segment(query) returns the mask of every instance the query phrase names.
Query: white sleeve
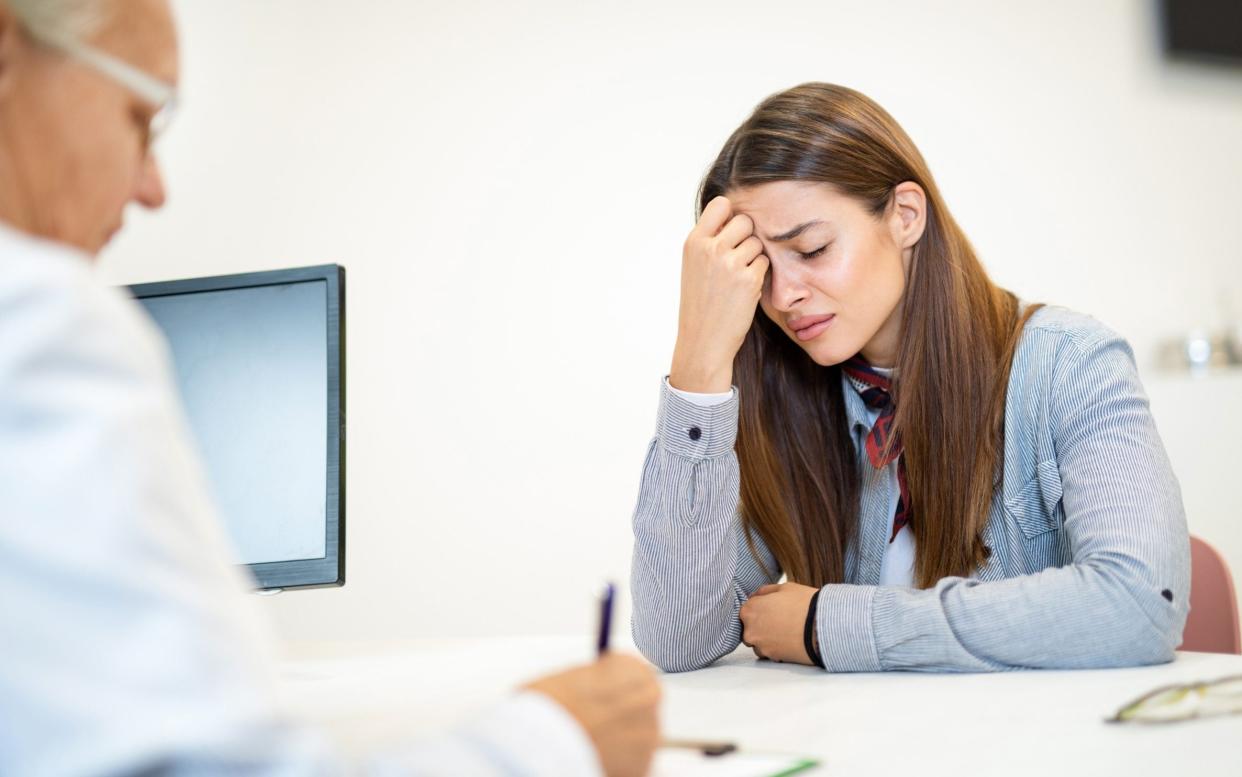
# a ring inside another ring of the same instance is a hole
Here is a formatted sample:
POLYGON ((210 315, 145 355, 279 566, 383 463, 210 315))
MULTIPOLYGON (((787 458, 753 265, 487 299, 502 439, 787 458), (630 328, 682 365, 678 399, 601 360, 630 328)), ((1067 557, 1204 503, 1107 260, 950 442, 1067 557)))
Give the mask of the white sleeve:
POLYGON ((189 770, 265 773, 296 765, 324 770, 328 756, 314 736, 284 723, 274 715, 270 642, 211 503, 176 400, 164 346, 150 325, 118 291, 98 285, 79 256, 0 234, 0 484, 0 606, 4 632, 0 650, 0 774, 110 774, 189 770))
MULTIPOLYGON (((245 775, 305 775, 358 773, 372 764, 346 764, 322 734, 284 719, 277 711, 271 640, 212 504, 173 387, 165 345, 134 303, 94 280, 81 256, 15 239, 0 230, 0 563, 0 774, 223 773, 245 775)), ((585 774, 584 733, 550 702, 519 695, 440 743, 413 747, 390 769, 377 760, 372 768, 381 773, 436 774, 442 748, 455 747, 484 774, 501 774, 533 764, 571 764, 567 773, 585 774)))
POLYGON ((736 391, 736 388, 731 388, 730 392, 712 393, 701 393, 685 391, 676 388, 668 384, 668 376, 665 376, 664 380, 672 392, 694 404, 703 407, 710 407, 721 404, 730 400, 736 391))
POLYGON ((447 737, 434 742, 422 743, 408 753, 395 752, 376 761, 373 771, 379 774, 458 775, 486 777, 505 775, 536 775, 551 777, 592 777, 603 774, 595 749, 582 728, 564 709, 544 695, 531 691, 525 691, 496 706, 447 737))

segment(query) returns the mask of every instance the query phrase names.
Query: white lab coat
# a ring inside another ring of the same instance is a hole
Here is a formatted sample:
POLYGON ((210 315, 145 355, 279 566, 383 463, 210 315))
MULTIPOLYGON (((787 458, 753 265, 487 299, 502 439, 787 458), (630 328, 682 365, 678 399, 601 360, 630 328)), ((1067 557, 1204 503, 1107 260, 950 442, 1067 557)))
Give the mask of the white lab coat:
POLYGON ((274 703, 271 641, 214 510, 173 386, 165 343, 134 302, 94 280, 85 256, 0 226, 0 773, 8 777, 147 773, 275 775, 361 773, 410 774, 596 774, 600 764, 584 733, 562 709, 538 693, 519 693, 453 735, 348 763, 319 733, 282 718, 274 703))

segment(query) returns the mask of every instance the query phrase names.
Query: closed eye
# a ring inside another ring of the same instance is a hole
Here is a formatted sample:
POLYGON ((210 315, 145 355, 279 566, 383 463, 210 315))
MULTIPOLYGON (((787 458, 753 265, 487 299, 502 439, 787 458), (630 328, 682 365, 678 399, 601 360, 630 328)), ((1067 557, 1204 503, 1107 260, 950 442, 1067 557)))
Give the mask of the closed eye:
POLYGON ((799 255, 804 259, 808 260, 816 258, 825 252, 829 245, 825 245, 810 252, 799 252, 799 255))

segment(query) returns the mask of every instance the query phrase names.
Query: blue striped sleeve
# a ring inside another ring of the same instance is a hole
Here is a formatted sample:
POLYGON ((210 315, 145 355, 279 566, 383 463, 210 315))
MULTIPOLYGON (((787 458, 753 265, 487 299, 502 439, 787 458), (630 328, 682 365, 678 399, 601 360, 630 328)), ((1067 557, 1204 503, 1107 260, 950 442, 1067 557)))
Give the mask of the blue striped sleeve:
MULTIPOLYGON (((635 541, 631 582, 633 601, 632 629, 636 645, 647 658, 665 671, 684 671, 701 668, 736 649, 740 641, 739 607, 755 589, 776 579, 765 574, 748 549, 737 512, 739 497, 739 470, 734 448, 737 430, 738 401, 736 393, 727 402, 705 407, 676 394, 663 380, 656 433, 647 450, 633 522, 635 541)), ((766 566, 780 576, 775 561, 757 536, 754 542, 766 566)))

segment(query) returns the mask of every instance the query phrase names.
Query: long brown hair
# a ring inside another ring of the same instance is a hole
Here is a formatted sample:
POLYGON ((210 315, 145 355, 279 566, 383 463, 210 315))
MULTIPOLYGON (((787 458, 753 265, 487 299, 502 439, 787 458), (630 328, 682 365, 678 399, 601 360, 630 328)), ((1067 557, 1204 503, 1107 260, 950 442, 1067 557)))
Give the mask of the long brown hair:
MULTIPOLYGON (((826 183, 859 201, 878 219, 887 211, 895 186, 908 180, 918 184, 927 196, 925 231, 913 250, 906 286, 893 390, 896 405, 895 430, 901 437, 914 514, 910 527, 916 541, 915 581, 925 589, 944 576, 969 574, 989 553, 981 540, 1002 467, 1005 397, 1015 344, 1035 305, 1020 316, 1016 297, 992 283, 964 234, 950 214, 919 151, 896 121, 880 106, 859 92, 836 85, 810 82, 767 98, 728 140, 702 182, 698 198, 699 213, 715 197, 733 189, 790 180, 826 183)), ((733 364, 741 399, 737 447, 740 469, 741 514, 746 528, 763 539, 790 580, 818 587, 846 579, 846 553, 857 532, 861 479, 846 417, 840 367, 821 367, 759 310, 733 364)))

